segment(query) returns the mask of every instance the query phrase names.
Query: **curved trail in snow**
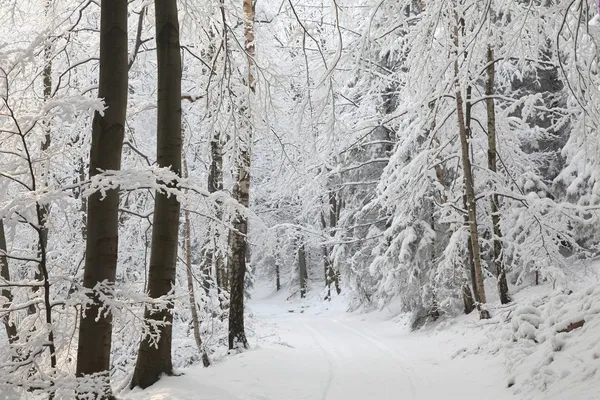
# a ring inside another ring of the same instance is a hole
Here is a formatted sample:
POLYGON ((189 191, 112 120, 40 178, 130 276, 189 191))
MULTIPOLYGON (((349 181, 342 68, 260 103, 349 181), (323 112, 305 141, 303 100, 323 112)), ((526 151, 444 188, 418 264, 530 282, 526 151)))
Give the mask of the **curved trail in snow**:
MULTIPOLYGON (((452 331, 431 334, 408 333, 404 326, 359 315, 346 313, 341 310, 326 310, 327 305, 304 309, 296 305, 276 303, 265 299, 252 305, 258 319, 270 323, 285 346, 294 350, 290 361, 303 370, 293 378, 299 382, 305 382, 309 386, 271 398, 295 400, 362 400, 366 399, 389 400, 471 400, 479 400, 482 396, 496 400, 505 400, 515 398, 506 388, 503 360, 475 356, 464 358, 452 358, 453 354, 469 340, 475 339, 468 336, 471 332, 464 333, 452 331)), ((283 374, 285 366, 281 367, 279 374, 283 374)))
POLYGON ((506 380, 502 358, 489 356, 451 357, 469 341, 479 341, 478 331, 465 326, 428 333, 408 333, 404 325, 382 320, 375 315, 345 314, 343 305, 318 302, 307 308, 272 297, 251 302, 250 307, 255 316, 251 328, 258 339, 258 346, 240 354, 232 355, 208 368, 194 367, 184 371, 184 376, 165 378, 148 390, 129 394, 126 400, 409 400, 479 400, 483 398, 497 400, 516 399, 506 388, 506 380))

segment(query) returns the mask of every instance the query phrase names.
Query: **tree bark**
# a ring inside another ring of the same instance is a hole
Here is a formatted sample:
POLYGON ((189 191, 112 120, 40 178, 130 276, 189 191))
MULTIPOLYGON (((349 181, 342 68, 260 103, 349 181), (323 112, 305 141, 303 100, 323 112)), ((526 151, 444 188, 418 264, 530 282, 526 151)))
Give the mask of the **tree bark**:
MULTIPOLYGON (((339 279, 339 271, 336 271, 333 264, 332 250, 331 246, 323 245, 321 249, 324 266, 325 281, 327 291, 325 300, 331 300, 331 285, 334 284, 338 296, 341 292, 341 289, 339 279)), ((337 194, 333 190, 329 190, 327 195, 328 203, 328 224, 322 211, 321 218, 322 229, 326 231, 329 227, 329 235, 331 238, 335 237, 335 229, 338 222, 341 206, 341 202, 338 198, 337 194)))
MULTIPOLYGON (((471 279, 472 291, 469 289, 471 296, 469 301, 468 295, 464 300, 466 305, 470 301, 474 304, 479 303, 479 294, 477 290, 477 282, 472 243, 472 238, 469 236, 467 240, 467 260, 470 272, 471 279)), ((466 90, 465 113, 465 124, 467 140, 471 141, 471 121, 472 105, 471 101, 472 93, 472 86, 469 85, 466 90)), ((464 226, 469 230, 469 215, 468 212, 464 216, 464 226)), ((464 209, 468 211, 468 204, 466 192, 463 195, 463 201, 464 209)), ((466 176, 463 176, 463 184, 466 188, 466 176)), ((463 287, 463 294, 465 293, 465 289, 463 287)), ((467 310, 468 306, 465 306, 465 310, 467 310)))
MULTIPOLYGON (((221 290, 228 290, 228 283, 223 254, 219 247, 220 238, 221 234, 220 227, 213 222, 209 231, 209 237, 206 241, 203 247, 206 249, 203 253, 202 271, 204 275, 211 275, 214 267, 214 278, 216 281, 218 290, 220 295, 221 290)), ((211 163, 208 176, 208 189, 209 193, 214 193, 223 190, 223 151, 219 132, 215 132, 211 140, 211 163)), ((216 219, 221 221, 223 216, 222 205, 219 200, 216 205, 217 209, 216 214, 216 219)), ((209 289, 205 284, 205 290, 209 289)))
MULTIPOLYGON (((505 265, 502 254, 502 234, 500 226, 499 203, 499 196, 493 193, 490 197, 492 222, 493 228, 493 259, 492 261, 496 268, 498 277, 498 287, 500 299, 502 304, 506 304, 511 301, 508 290, 505 265)), ((493 97, 494 91, 495 71, 494 56, 493 49, 488 44, 487 55, 487 59, 488 65, 487 70, 488 78, 486 84, 486 100, 488 119, 488 168, 495 174, 497 171, 497 157, 496 134, 495 111, 495 103, 493 97)))
MULTIPOLYGON (((182 133, 181 128, 181 76, 182 72, 179 35, 179 26, 176 0, 155 0, 158 77, 157 120, 157 159, 159 167, 172 169, 177 175, 181 176, 182 133)), ((168 196, 164 192, 156 191, 152 233, 150 261, 148 277, 148 295, 154 299, 167 295, 171 292, 175 281, 178 243, 180 204, 176 196, 168 196)), ((149 327, 161 335, 157 344, 152 341, 147 335, 141 341, 131 387, 139 386, 145 388, 157 382, 161 375, 173 375, 173 370, 171 354, 172 336, 173 306, 171 302, 167 307, 157 310, 146 306, 144 317, 149 325, 160 322, 160 326, 149 327)), ((178 182, 164 182, 168 185, 176 186, 178 182)))
MULTIPOLYGON (((0 278, 6 282, 10 282, 10 273, 7 254, 7 247, 3 220, 0 219, 0 278)), ((8 338, 9 344, 15 343, 18 339, 18 333, 16 324, 11 319, 9 313, 2 318, 8 338)), ((6 287, 1 290, 1 295, 7 299, 7 301, 3 306, 3 308, 10 308, 13 298, 10 288, 6 287)))
MULTIPOLYGON (((325 300, 331 300, 331 285, 332 279, 331 272, 332 272, 330 256, 328 247, 325 243, 321 247, 321 254, 323 262, 324 270, 324 275, 326 291, 325 300)), ((324 213, 322 210, 321 215, 321 225, 324 232, 327 230, 327 225, 324 213)))
MULTIPOLYGON (((127 2, 123 0, 102 0, 101 5, 99 97, 104 99, 106 107, 103 113, 95 112, 93 122, 89 173, 90 177, 100 173, 100 170, 119 170, 121 166, 121 159, 127 103, 128 84, 127 19, 127 2)), ((87 221, 86 255, 83 286, 91 290, 99 283, 103 282, 112 286, 115 280, 118 252, 118 215, 119 195, 117 190, 108 190, 104 197, 98 192, 91 195, 88 201, 87 221)), ((90 295, 91 304, 86 311, 82 311, 79 334, 79 342, 76 373, 79 377, 97 373, 104 374, 107 381, 110 361, 112 326, 112 317, 109 311, 98 313, 103 305, 97 293, 90 295)), ((106 394, 103 398, 109 398, 111 394, 106 394)))
POLYGON ((464 313, 466 314, 470 314, 475 308, 475 302, 471 288, 466 281, 465 281, 461 288, 462 292, 464 308, 464 313))
POLYGON ((280 251, 280 247, 281 245, 279 237, 277 237, 277 245, 275 251, 274 259, 275 263, 275 275, 276 291, 280 291, 281 289, 281 270, 280 263, 281 265, 280 251))
MULTIPOLYGON (((230 290, 229 335, 229 348, 233 349, 241 347, 248 348, 244 325, 244 304, 247 244, 248 221, 246 215, 238 214, 232 224, 234 229, 230 237, 230 290)), ((252 137, 251 112, 250 108, 253 95, 255 91, 255 79, 253 74, 255 53, 254 36, 254 10, 252 0, 243 0, 243 6, 245 17, 245 48, 247 57, 248 71, 247 77, 248 95, 247 102, 242 117, 244 121, 241 125, 244 132, 240 132, 239 139, 239 149, 240 153, 236 161, 236 172, 237 180, 233 190, 233 196, 244 208, 249 206, 252 137)))
MULTIPOLYGON (((484 285, 477 223, 477 214, 474 190, 474 181, 472 171, 469 148, 469 140, 465 123, 465 117, 463 109, 464 104, 460 87, 457 81, 456 100, 459 133, 461 145, 462 164, 465 184, 465 192, 467 203, 471 243, 471 247, 473 252, 473 261, 475 269, 475 275, 476 285, 474 289, 479 301, 477 305, 481 319, 485 319, 490 318, 489 311, 485 308, 486 298, 484 285)), ((456 48, 458 49, 458 17, 457 24, 454 29, 454 39, 456 48)), ((454 64, 456 79, 459 75, 458 59, 454 64)))
POLYGON ((306 296, 308 279, 305 245, 303 238, 301 238, 302 241, 298 249, 298 266, 300 289, 300 297, 303 298, 306 296))
POLYGON ((275 269, 276 279, 276 291, 280 291, 281 290, 280 271, 280 267, 278 262, 276 261, 275 269))
MULTIPOLYGON (((49 41, 44 47, 44 60, 45 62, 43 72, 43 93, 45 102, 52 97, 52 47, 49 41)), ((44 242, 38 242, 38 258, 42 258, 41 252, 47 247, 48 233, 47 223, 51 207, 47 204, 40 204, 39 224, 41 231, 40 240, 44 242)), ((42 152, 46 152, 49 148, 51 143, 51 135, 50 126, 46 120, 43 124, 45 133, 44 140, 41 144, 41 148, 42 152)), ((42 166, 42 173, 41 180, 43 185, 47 187, 48 175, 48 165, 42 166)), ((38 282, 43 280, 43 274, 40 265, 34 275, 34 280, 38 282)), ((48 16, 52 2, 47 0, 45 6, 45 14, 48 16)), ((36 314, 36 309, 35 305, 31 305, 28 309, 28 315, 36 314)), ((31 289, 34 294, 40 289, 37 285, 31 289)))
MULTIPOLYGON (((191 234, 191 222, 190 213, 187 209, 184 214, 185 216, 185 240, 186 262, 186 272, 188 291, 190 309, 191 313, 194 338, 204 366, 206 367, 210 366, 210 361, 207 354, 204 349, 202 342, 200 331, 200 322, 197 310, 197 305, 195 297, 194 282, 192 270, 192 257, 191 234)), ((188 178, 189 174, 186 157, 184 153, 182 153, 182 160, 184 177, 188 178)))

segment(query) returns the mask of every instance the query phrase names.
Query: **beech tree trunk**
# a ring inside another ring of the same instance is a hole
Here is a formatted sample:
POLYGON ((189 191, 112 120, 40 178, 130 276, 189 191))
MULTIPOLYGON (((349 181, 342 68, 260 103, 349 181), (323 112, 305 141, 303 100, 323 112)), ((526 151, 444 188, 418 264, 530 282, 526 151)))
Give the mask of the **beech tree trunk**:
MULTIPOLYGON (((10 274, 7 253, 7 247, 3 221, 4 220, 0 219, 0 277, 3 282, 10 282, 10 274)), ((8 338, 9 343, 12 344, 18 340, 18 333, 16 324, 12 321, 11 322, 10 314, 6 314, 2 319, 8 338)), ((12 293, 9 287, 3 287, 0 293, 7 300, 2 308, 10 308, 13 298, 12 293)))
MULTIPOLYGON (((232 224, 234 229, 231 233, 230 239, 230 301, 229 324, 229 348, 233 349, 241 347, 248 348, 244 325, 244 304, 247 244, 248 221, 246 216, 239 214, 234 219, 232 224)), ((250 108, 253 95, 255 91, 255 79, 253 74, 255 50, 254 39, 254 10, 252 0, 243 0, 243 6, 245 17, 245 48, 247 56, 248 70, 247 80, 248 90, 248 98, 243 117, 244 121, 241 125, 242 132, 239 132, 239 154, 236 160, 236 175, 237 181, 234 186, 233 196, 244 208, 249 206, 252 137, 251 112, 250 108)))
MULTIPOLYGON (((179 34, 179 26, 176 0, 155 0, 158 73, 157 124, 157 159, 159 167, 170 168, 181 177, 182 134, 181 129, 181 77, 182 73, 179 34)), ((164 192, 156 191, 152 231, 151 249, 147 291, 149 296, 154 299, 170 294, 175 282, 180 210, 179 200, 174 196, 168 197, 164 192)), ((147 306, 144 315, 150 329, 154 330, 161 336, 157 343, 153 343, 147 335, 141 341, 131 387, 139 386, 145 388, 157 382, 161 375, 172 375, 173 369, 171 356, 173 311, 171 302, 167 307, 157 311, 147 306), (151 326, 157 322, 165 323, 158 326, 151 326)), ((175 187, 176 182, 164 182, 175 187)))
MULTIPOLYGON (((89 175, 94 176, 102 170, 120 170, 128 92, 127 2, 122 0, 102 0, 101 5, 99 97, 104 99, 106 107, 103 113, 95 112, 93 120, 89 175)), ((114 284, 116 273, 118 250, 118 215, 119 197, 118 190, 108 190, 103 197, 98 191, 89 197, 87 211, 87 226, 86 255, 83 286, 91 290, 100 282, 106 281, 110 285, 114 284)), ((90 295, 91 305, 86 311, 82 311, 80 324, 76 374, 80 377, 91 374, 104 374, 107 381, 110 364, 112 325, 112 315, 105 310, 101 315, 97 314, 102 306, 98 293, 90 295)), ((105 398, 109 398, 111 394, 106 394, 105 398)))
MULTIPOLYGON (((505 265, 502 254, 502 234, 500 226, 499 203, 499 198, 497 194, 492 194, 490 198, 493 230, 493 259, 492 261, 496 268, 498 277, 498 287, 500 299, 502 304, 506 304, 511 301, 508 290, 505 265)), ((495 111, 495 103, 493 98, 494 90, 495 73, 494 54, 491 46, 488 46, 487 53, 487 59, 488 65, 487 70, 488 78, 486 84, 486 100, 488 119, 488 167, 493 173, 497 173, 497 159, 495 111)))
MULTIPOLYGON (((472 171, 470 155, 468 134, 465 122, 464 106, 461 88, 457 86, 456 95, 456 102, 458 121, 459 134, 461 145, 461 154, 465 186, 465 191, 469 221, 469 227, 474 268, 475 268, 475 283, 474 292, 478 299, 477 306, 481 319, 485 319, 490 318, 489 311, 485 308, 486 298, 483 278, 477 221, 477 214, 474 190, 474 181, 472 171)), ((457 24, 454 29, 454 39, 456 48, 458 48, 458 15, 457 18, 457 24)), ((458 60, 454 62, 455 75, 458 79, 459 74, 458 60)))

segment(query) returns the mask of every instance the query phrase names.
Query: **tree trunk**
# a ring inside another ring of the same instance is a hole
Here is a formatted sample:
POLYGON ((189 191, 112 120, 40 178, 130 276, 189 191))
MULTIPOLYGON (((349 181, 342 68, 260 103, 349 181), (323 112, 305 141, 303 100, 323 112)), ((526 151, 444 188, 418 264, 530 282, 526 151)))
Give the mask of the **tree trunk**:
POLYGON ((461 142, 461 147, 463 171, 465 178, 465 188, 468 212, 470 237, 473 261, 475 272, 475 285, 474 290, 478 299, 478 308, 480 312, 480 318, 485 319, 489 318, 490 314, 485 308, 486 298, 483 280, 477 222, 477 215, 474 191, 474 182, 472 174, 469 150, 469 145, 464 122, 462 94, 459 89, 456 93, 456 99, 459 123, 459 134, 461 142))
POLYGON ((280 240, 278 236, 277 239, 277 246, 275 250, 275 257, 274 255, 275 263, 275 269, 276 287, 276 291, 280 291, 281 289, 281 276, 280 265, 281 261, 280 256, 280 240))
MULTIPOLYGON (((202 265, 203 274, 212 276, 212 272, 214 267, 214 278, 217 284, 217 288, 220 294, 222 290, 228 290, 228 287, 223 285, 228 284, 227 273, 225 270, 225 265, 222 252, 219 247, 221 232, 220 227, 212 222, 209 231, 209 237, 203 246, 205 250, 202 265)), ((211 163, 208 178, 208 189, 209 193, 214 193, 223 190, 223 151, 219 133, 216 131, 211 140, 211 163)), ((217 209, 216 214, 216 219, 221 221, 223 216, 222 205, 219 200, 216 205, 217 209)), ((207 284, 204 290, 208 290, 207 284)))
POLYGON ((302 241, 298 249, 298 266, 300 289, 300 295, 303 299, 306 295, 307 289, 308 277, 306 261, 306 257, 305 244, 303 238, 301 238, 302 241))
MULTIPOLYGON (((494 54, 492 48, 488 44, 487 55, 487 59, 488 65, 487 69, 488 77, 486 84, 486 100, 488 119, 488 168, 495 174, 497 170, 496 126, 495 121, 495 103, 493 98, 494 90, 495 73, 494 54)), ((502 234, 500 226, 499 203, 499 198, 497 194, 492 194, 490 198, 493 230, 493 263, 496 267, 498 278, 498 287, 501 303, 506 304, 511 301, 508 290, 505 266, 502 254, 502 234)))
MULTIPOLYGON (((248 348, 244 325, 244 306, 246 263, 248 221, 245 215, 239 214, 234 218, 233 225, 234 230, 230 237, 230 301, 229 324, 229 348, 233 349, 241 347, 248 348)), ((247 80, 248 90, 247 104, 242 116, 245 120, 241 125, 244 131, 239 133, 239 149, 240 153, 236 161, 237 165, 237 180, 233 190, 233 196, 243 207, 249 207, 252 135, 251 114, 250 106, 255 89, 255 83, 253 74, 255 50, 254 39, 254 10, 252 0, 243 0, 243 6, 245 17, 245 48, 247 56, 248 70, 247 80)))
MULTIPOLYGON (((45 102, 52 97, 52 46, 49 41, 44 47, 44 55, 43 84, 43 93, 45 102)), ((38 259, 42 258, 41 252, 47 247, 48 233, 47 223, 50 211, 50 207, 47 203, 40 206, 39 224, 41 231, 41 240, 44 243, 38 243, 38 259)), ((45 131, 44 140, 41 144, 41 148, 42 152, 46 152, 50 146, 51 142, 50 125, 45 121, 43 125, 45 131)), ((48 177, 48 164, 42 166, 42 173, 41 180, 43 185, 47 187, 48 177)), ((42 281, 43 274, 39 266, 34 275, 34 280, 38 282, 42 281)), ((45 12, 47 18, 52 4, 50 0, 46 0, 45 12)), ((31 305, 28 309, 28 315, 36 314, 36 309, 35 305, 31 305)), ((31 291, 36 294, 39 289, 39 286, 34 286, 31 291)))
MULTIPOLYGON (((119 170, 121 166, 121 159, 127 103, 128 77, 127 24, 127 2, 119 0, 102 0, 101 5, 99 97, 104 99, 106 107, 103 113, 95 112, 93 120, 89 175, 94 176, 102 170, 119 170)), ((104 197, 98 192, 91 195, 88 199, 86 253, 83 286, 91 290, 100 282, 105 282, 109 285, 113 285, 115 280, 118 252, 118 215, 119 197, 118 190, 108 190, 104 197)), ((97 293, 89 295, 92 303, 86 311, 82 311, 79 334, 79 342, 76 374, 80 377, 91 374, 103 374, 107 381, 110 364, 112 325, 112 316, 107 309, 99 315, 99 311, 103 305, 97 293)), ((111 296, 110 292, 103 295, 111 296)))
MULTIPOLYGON (((331 285, 334 284, 338 296, 341 292, 341 289, 339 279, 339 271, 336 271, 333 264, 332 247, 324 244, 321 249, 324 266, 325 281, 327 291, 326 296, 326 300, 331 300, 331 285)), ((330 190, 327 195, 328 201, 328 224, 322 211, 321 216, 321 224, 324 231, 329 227, 329 235, 331 238, 335 237, 335 229, 338 222, 341 206, 341 202, 338 198, 337 194, 332 190, 330 190)))
MULTIPOLYGON (((5 284, 10 282, 10 274, 7 253, 7 247, 3 221, 4 220, 0 219, 0 277, 5 284)), ((2 318, 7 334, 9 343, 12 344, 18 340, 18 336, 17 327, 13 321, 12 322, 9 313, 2 318)), ((6 300, 6 302, 2 308, 10 308, 13 298, 12 293, 9 287, 4 287, 0 293, 6 300)))
MULTIPOLYGON (((324 275, 326 291, 325 300, 331 300, 331 294, 332 272, 329 250, 327 245, 323 244, 321 247, 321 254, 323 262, 324 270, 324 275)), ((327 230, 327 225, 324 213, 322 210, 321 215, 321 225, 324 232, 327 230)))
MULTIPOLYGON (((471 246, 473 253, 473 259, 475 270, 476 285, 474 290, 479 299, 478 306, 481 319, 491 318, 489 312, 485 307, 486 299, 483 278, 477 222, 477 214, 474 190, 474 181, 472 171, 469 148, 469 140, 465 123, 465 117, 463 109, 464 104, 460 87, 457 87, 456 94, 456 102, 459 133, 461 145, 462 164, 465 183, 465 190, 469 219, 469 226, 471 242, 471 246)), ((458 20, 454 32, 454 37, 456 48, 458 48, 458 20)), ((455 74, 458 79, 459 72, 458 60, 456 60, 454 65, 455 69, 455 74)))
MULTIPOLYGON (((181 77, 182 73, 179 34, 179 26, 176 0, 155 0, 158 77, 157 120, 157 159, 159 167, 172 169, 177 175, 181 176, 181 158, 182 144, 181 121, 181 77)), ((169 295, 175 282, 179 227, 180 207, 179 200, 174 196, 168 196, 163 192, 157 191, 155 198, 148 283, 148 295, 154 299, 169 295)), ((172 338, 173 304, 169 303, 168 307, 158 310, 147 307, 143 316, 149 325, 159 322, 165 323, 157 327, 149 327, 161 335, 157 344, 147 335, 141 341, 131 387, 139 386, 145 388, 157 382, 161 375, 172 375, 173 371, 171 354, 172 338)), ((169 185, 176 186, 177 182, 165 182, 169 185)))
POLYGON ((470 287, 466 281, 462 286, 462 291, 464 307, 464 313, 466 314, 470 314, 475 308, 475 301, 473 297, 473 294, 470 287))
POLYGON ((189 300, 192 322, 194 338, 204 366, 206 367, 210 366, 210 361, 206 352, 203 346, 200 331, 200 324, 195 297, 192 269, 191 254, 191 224, 189 211, 185 211, 185 222, 186 236, 185 240, 186 254, 186 270, 189 300))
MULTIPOLYGON (((191 219, 189 209, 184 212, 185 218, 185 240, 186 262, 186 272, 188 291, 190 309, 191 313, 194 338, 204 366, 206 367, 210 366, 210 361, 206 352, 203 347, 200 330, 200 322, 197 310, 197 305, 195 297, 193 273, 192 270, 192 257, 191 234, 191 219)), ((183 173, 185 178, 189 177, 188 167, 185 154, 183 151, 182 155, 183 173)))
MULTIPOLYGON (((477 290, 477 282, 472 243, 472 239, 470 236, 467 240, 467 260, 470 272, 471 279, 471 283, 473 290, 469 290, 471 296, 470 300, 474 304, 479 303, 479 294, 477 290)), ((472 105, 471 101, 472 93, 472 86, 468 85, 466 90, 465 113, 465 124, 467 140, 471 141, 471 121, 472 105)), ((469 216, 468 212, 464 216, 464 226, 468 229, 470 229, 469 216)), ((466 192, 463 195, 463 201, 464 209, 468 211, 468 204, 466 192)), ((463 184, 466 188, 466 176, 463 176, 463 184)), ((465 304, 469 302, 469 298, 464 298, 465 304)), ((463 293, 465 293, 464 288, 463 289, 463 293)))

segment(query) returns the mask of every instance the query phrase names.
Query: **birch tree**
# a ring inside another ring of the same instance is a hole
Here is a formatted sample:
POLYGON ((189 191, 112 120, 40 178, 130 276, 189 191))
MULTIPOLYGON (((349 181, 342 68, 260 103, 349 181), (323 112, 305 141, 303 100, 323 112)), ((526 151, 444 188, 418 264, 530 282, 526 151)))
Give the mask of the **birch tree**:
MULTIPOLYGON (((255 56, 254 15, 254 5, 251 0, 243 0, 244 20, 245 50, 247 62, 247 72, 246 79, 247 91, 245 104, 242 108, 242 119, 241 128, 238 133, 237 152, 235 162, 236 181, 232 193, 234 199, 238 201, 241 206, 248 207, 250 203, 250 185, 253 135, 252 116, 253 96, 255 92, 254 60, 255 56)), ((230 285, 229 338, 229 349, 235 349, 239 347, 247 348, 248 344, 244 326, 244 303, 248 245, 247 235, 248 231, 248 217, 240 213, 235 216, 232 224, 233 228, 231 234, 229 255, 230 285)))

